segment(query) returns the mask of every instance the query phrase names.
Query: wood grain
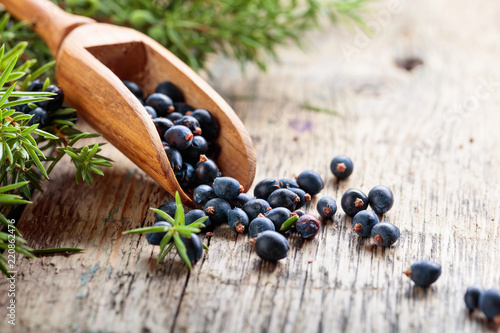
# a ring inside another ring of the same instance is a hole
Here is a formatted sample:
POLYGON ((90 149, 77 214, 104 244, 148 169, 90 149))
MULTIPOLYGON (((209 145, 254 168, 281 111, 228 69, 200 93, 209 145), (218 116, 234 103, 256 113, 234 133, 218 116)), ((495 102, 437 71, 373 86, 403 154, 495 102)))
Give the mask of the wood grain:
MULTIPOLYGON (((73 185, 73 166, 66 160, 46 184, 44 194, 37 193, 18 224, 32 247, 78 246, 86 249, 85 254, 18 261, 18 325, 13 329, 2 322, 2 332, 442 332, 498 332, 479 315, 469 316, 463 302, 464 289, 475 283, 500 289, 500 207, 497 196, 500 191, 500 135, 497 129, 500 118, 500 68, 496 65, 500 54, 498 14, 500 3, 492 1, 444 0, 439 2, 426 0, 402 3, 400 11, 391 15, 384 27, 346 59, 345 46, 354 45, 357 32, 330 28, 308 35, 307 53, 283 47, 283 62, 264 73, 249 69, 245 76, 238 74, 236 63, 214 58, 212 85, 229 101, 251 133, 258 157, 257 180, 267 177, 292 177, 305 169, 315 169, 325 178, 325 188, 307 208, 312 212, 319 197, 331 194, 339 203, 342 193, 352 187, 368 192, 375 185, 383 184, 392 188, 397 202, 384 219, 398 225, 403 233, 397 245, 388 249, 373 246, 369 240, 361 240, 350 230, 351 220, 339 209, 334 220, 325 222, 316 240, 303 243, 292 236, 289 257, 276 264, 262 262, 250 248, 247 236, 236 236, 227 226, 216 230, 214 238, 202 238, 211 248, 190 274, 173 252, 160 266, 155 263, 158 250, 149 246, 143 236, 123 235, 121 231, 153 223, 150 208, 172 198, 112 146, 106 147, 106 153, 114 158, 117 164, 91 187, 73 185), (443 275, 428 291, 417 288, 400 272, 418 259, 429 259, 442 263, 443 275), (330 158, 344 152, 355 161, 354 173, 347 181, 337 183, 329 171, 330 158), (409 57, 419 57, 424 63, 408 72, 394 64, 409 57), (304 103, 337 111, 339 116, 303 110, 304 103)), ((387 1, 372 9, 373 20, 389 9, 387 1)), ((6 294, 6 282, 1 281, 0 294, 6 294)), ((5 298, 0 296, 0 308, 5 309, 5 298)))

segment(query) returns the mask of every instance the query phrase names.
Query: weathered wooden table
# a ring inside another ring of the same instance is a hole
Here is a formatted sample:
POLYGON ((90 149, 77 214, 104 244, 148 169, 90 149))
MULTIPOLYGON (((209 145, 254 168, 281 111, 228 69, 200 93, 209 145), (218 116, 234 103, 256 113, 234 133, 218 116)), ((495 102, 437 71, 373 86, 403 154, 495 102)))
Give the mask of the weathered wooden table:
MULTIPOLYGON (((212 84, 232 104, 253 137, 258 157, 257 181, 265 177, 293 177, 306 168, 317 170, 327 182, 324 191, 307 207, 312 213, 319 196, 331 195, 339 201, 344 191, 352 187, 368 192, 374 185, 383 184, 392 188, 397 202, 384 219, 398 225, 403 233, 397 246, 383 249, 357 237, 351 230, 351 222, 340 209, 333 221, 326 222, 315 240, 303 243, 292 237, 289 257, 276 264, 262 262, 251 249, 246 236, 237 236, 227 227, 218 228, 211 239, 203 238, 211 249, 190 273, 173 252, 159 265, 155 264, 158 251, 137 235, 121 235, 124 230, 151 224, 154 216, 148 209, 172 198, 110 145, 105 151, 117 162, 91 187, 74 185, 73 166, 67 161, 56 170, 52 181, 45 182, 45 192, 36 194, 18 224, 32 247, 85 247, 85 254, 18 260, 17 299, 17 324, 13 330, 2 318, 1 332, 341 332, 465 332, 496 331, 480 316, 468 316, 463 301, 464 289, 477 282, 488 288, 500 286, 500 130, 500 68, 499 3, 495 1, 401 1, 398 8, 382 1, 372 12, 367 21, 374 33, 368 37, 359 30, 341 31, 332 27, 307 36, 306 54, 289 47, 280 51, 283 61, 264 74, 250 68, 243 77, 235 64, 214 59, 212 84), (443 275, 428 291, 417 288, 400 272, 418 259, 429 259, 442 263, 443 275), (328 168, 332 156, 346 152, 355 162, 355 173, 346 181, 337 184, 328 168), (306 104, 337 111, 337 115, 304 110, 306 104), (412 70, 404 70, 420 60, 424 63, 412 70)), ((7 284, 1 280, 0 295, 6 295, 7 284)), ((1 297, 0 308, 5 309, 7 297, 1 297)))

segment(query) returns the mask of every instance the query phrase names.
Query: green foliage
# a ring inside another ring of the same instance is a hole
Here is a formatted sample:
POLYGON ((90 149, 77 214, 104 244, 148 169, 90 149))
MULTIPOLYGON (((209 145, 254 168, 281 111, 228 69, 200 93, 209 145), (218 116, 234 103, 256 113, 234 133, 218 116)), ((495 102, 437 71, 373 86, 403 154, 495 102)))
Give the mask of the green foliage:
MULTIPOLYGON (((27 181, 35 188, 40 188, 40 182, 42 178, 46 178, 63 156, 68 154, 77 168, 76 175, 77 184, 82 179, 89 184, 93 180, 92 173, 103 175, 99 167, 111 167, 111 160, 99 154, 101 144, 97 144, 91 147, 87 146, 79 148, 73 147, 77 142, 84 138, 94 137, 99 135, 79 131, 75 126, 74 110, 69 108, 56 111, 50 114, 50 125, 39 130, 38 124, 29 125, 30 115, 8 108, 27 103, 32 108, 37 107, 33 103, 51 98, 52 93, 14 91, 16 86, 26 87, 32 78, 36 78, 43 73, 39 69, 30 73, 30 67, 25 66, 26 62, 16 67, 17 59, 22 55, 26 45, 20 44, 4 54, 4 46, 0 50, 0 69, 3 71, 0 80, 0 183, 4 185, 27 181), (21 76, 27 76, 22 84, 12 83, 7 89, 2 86, 21 76), (43 151, 52 151, 57 147, 56 154, 46 158, 43 151), (9 101, 11 97, 22 97, 25 99, 9 101), (43 161, 49 161, 50 165, 46 171, 43 161)), ((21 188, 27 199, 31 196, 30 187, 26 185, 21 188)), ((50 85, 50 79, 46 78, 44 86, 50 85)), ((42 66, 41 69, 47 69, 51 66, 42 66)))
MULTIPOLYGON (((31 181, 40 182, 39 172, 45 178, 49 177, 41 162, 46 159, 42 152, 37 146, 37 141, 34 136, 36 135, 42 138, 50 139, 55 137, 51 134, 38 128, 38 125, 29 125, 28 123, 32 116, 9 108, 19 105, 46 100, 53 94, 42 92, 15 92, 16 83, 11 78, 19 78, 20 74, 12 75, 19 72, 24 76, 29 68, 23 65, 16 67, 17 60, 22 55, 26 45, 20 44, 5 53, 5 46, 0 47, 0 69, 3 73, 0 77, 0 183, 5 186, 22 182, 31 181), (14 97, 23 97, 23 100, 8 101, 14 97), (3 86, 7 83, 11 85, 7 88, 3 86)), ((28 184, 23 184, 22 189, 26 197, 30 198, 30 190, 28 184)))
POLYGON ((46 249, 32 249, 29 253, 36 255, 46 255, 63 253, 65 254, 83 252, 84 250, 85 249, 77 248, 48 248, 46 249))
POLYGON ((320 113, 324 113, 337 116, 339 115, 339 112, 336 111, 331 109, 319 107, 311 104, 307 104, 307 103, 301 106, 303 109, 313 111, 320 113))
MULTIPOLYGON (((143 32, 159 42, 196 70, 203 68, 209 55, 215 53, 222 53, 229 57, 237 59, 243 66, 248 62, 255 62, 260 68, 265 69, 268 55, 276 59, 276 48, 291 41, 300 45, 301 39, 306 31, 318 28, 321 20, 325 18, 335 22, 341 18, 347 18, 357 23, 361 22, 359 14, 368 0, 306 0, 302 1, 290 0, 277 1, 259 0, 126 0, 119 1, 101 0, 66 0, 62 3, 66 10, 81 15, 89 16, 99 21, 128 26, 143 32)), ((62 2, 53 0, 56 4, 62 2)))
MULTIPOLYGON (((302 1, 290 0, 278 1, 256 0, 124 0, 120 1, 102 0, 72 0, 60 1, 52 0, 69 12, 94 18, 98 21, 131 27, 148 35, 163 45, 196 70, 204 68, 209 55, 221 53, 240 62, 243 68, 247 62, 255 63, 264 70, 270 57, 278 61, 276 51, 278 46, 293 42, 300 46, 302 38, 307 31, 319 28, 322 21, 327 20, 334 22, 342 20, 362 24, 361 13, 369 0, 308 0, 302 1)), ((15 23, 4 17, 0 24, 1 41, 11 48, 21 41, 27 41, 31 48, 26 51, 26 55, 44 64, 53 59, 49 50, 42 40, 26 26, 19 22, 15 23)), ((53 78, 53 71, 49 71, 49 76, 53 78)))
POLYGON ((293 226, 295 225, 299 218, 297 214, 295 214, 286 220, 282 225, 279 231, 285 231, 289 229, 293 226))
MULTIPOLYGON (((32 116, 16 110, 15 107, 22 104, 34 105, 33 103, 49 99, 54 93, 14 91, 18 85, 16 80, 26 76, 25 83, 30 77, 36 77, 40 75, 41 71, 30 72, 30 68, 36 63, 29 60, 20 65, 16 64, 26 48, 26 43, 20 43, 7 51, 4 44, 0 49, 0 117, 0 181, 3 185, 0 189, 0 207, 30 203, 17 193, 9 193, 20 189, 26 198, 31 198, 30 182, 39 188, 39 183, 42 178, 48 178, 48 174, 42 163, 46 159, 43 153, 38 147, 39 143, 46 140, 57 140, 58 137, 44 130, 38 128, 38 124, 29 125, 29 121, 32 116)), ((16 227, 2 214, 0 214, 0 223, 4 225, 4 231, 0 232, 0 259, 0 271, 10 277, 9 270, 15 270, 15 253, 21 254, 27 257, 34 257, 34 250, 27 246, 16 227)))
POLYGON ((111 167, 110 159, 98 154, 102 149, 98 148, 104 144, 96 144, 91 148, 88 146, 76 149, 69 146, 67 149, 62 148, 58 148, 59 150, 64 152, 71 157, 73 162, 77 168, 76 177, 76 183, 79 184, 82 179, 89 185, 93 181, 92 172, 102 176, 104 175, 102 171, 97 167, 111 167))
MULTIPOLYGON (((48 178, 50 173, 63 156, 69 156, 75 165, 77 182, 82 180, 90 184, 93 174, 104 175, 100 167, 111 167, 111 160, 99 154, 101 143, 91 146, 75 147, 79 140, 99 135, 79 131, 75 125, 75 110, 67 108, 50 113, 50 125, 40 129, 38 124, 30 124, 31 115, 23 112, 17 106, 26 104, 32 109, 36 108, 35 103, 50 99, 54 93, 25 91, 31 82, 50 71, 56 62, 50 61, 41 66, 37 66, 38 61, 29 57, 27 40, 13 44, 13 42, 30 35, 21 24, 11 22, 7 13, 0 20, 0 41, 4 43, 0 50, 0 187, 0 208, 6 212, 9 205, 20 205, 28 203, 33 188, 40 189, 41 181, 48 178), (46 158, 44 151, 48 153, 46 158)), ((9 222, 4 215, 0 213, 0 221, 5 227, 0 233, 0 271, 8 275, 12 252, 29 257, 40 254, 77 252, 82 250, 71 248, 34 250, 28 247, 15 226, 9 222)), ((47 76, 43 82, 44 89, 51 84, 51 79, 47 76)), ((33 45, 39 45, 37 41, 33 45)))
POLYGON ((203 217, 186 226, 183 206, 178 192, 176 192, 175 198, 177 207, 176 209, 175 218, 173 218, 164 212, 158 209, 150 208, 156 213, 162 217, 166 221, 170 223, 172 227, 157 226, 140 228, 126 231, 123 234, 141 234, 157 232, 166 232, 160 244, 160 253, 157 258, 158 264, 172 249, 175 246, 179 254, 190 270, 192 269, 192 266, 187 255, 186 248, 180 237, 192 238, 192 234, 199 233, 204 226, 204 222, 209 217, 203 217))
POLYGON ((21 68, 22 71, 27 70, 38 63, 45 64, 32 74, 31 78, 26 77, 25 82, 29 82, 35 79, 43 73, 53 78, 53 71, 51 68, 53 65, 53 58, 48 48, 45 44, 29 27, 22 23, 13 21, 8 13, 5 13, 0 19, 0 42, 4 44, 7 50, 16 50, 16 48, 23 48, 23 64, 24 68, 21 68), (26 48, 28 44, 30 47, 26 48))

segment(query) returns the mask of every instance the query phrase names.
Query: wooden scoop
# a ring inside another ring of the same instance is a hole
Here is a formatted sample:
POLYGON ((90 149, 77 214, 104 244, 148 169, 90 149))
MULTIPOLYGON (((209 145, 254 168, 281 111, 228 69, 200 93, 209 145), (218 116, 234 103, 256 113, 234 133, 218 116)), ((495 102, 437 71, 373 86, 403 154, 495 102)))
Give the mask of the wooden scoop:
POLYGON ((168 79, 183 91, 187 104, 209 110, 220 123, 220 135, 217 141, 222 148, 217 163, 223 175, 234 177, 247 189, 251 186, 255 175, 256 163, 255 151, 245 127, 229 105, 200 77, 184 63, 154 40, 133 29, 98 23, 91 19, 69 14, 47 0, 0 0, 9 12, 18 19, 32 23, 36 33, 44 39, 57 62, 56 73, 58 85, 63 89, 67 103, 78 110, 78 114, 83 117, 110 142, 172 195, 178 190, 184 203, 192 204, 192 200, 179 185, 165 153, 158 133, 151 119, 140 102, 124 85, 121 80, 135 81, 143 88, 146 95, 153 93, 157 84, 168 79))

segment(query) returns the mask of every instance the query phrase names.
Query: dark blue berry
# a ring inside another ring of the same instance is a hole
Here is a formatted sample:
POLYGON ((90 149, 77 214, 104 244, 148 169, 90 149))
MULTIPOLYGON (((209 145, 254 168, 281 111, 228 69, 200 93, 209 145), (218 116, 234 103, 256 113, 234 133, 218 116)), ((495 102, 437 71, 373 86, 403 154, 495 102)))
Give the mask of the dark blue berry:
POLYGON ((283 178, 278 180, 280 188, 299 188, 299 186, 296 181, 289 179, 288 179, 283 178))
POLYGON ((289 244, 286 238, 282 235, 276 232, 272 231, 262 231, 258 236, 255 242, 255 250, 257 254, 261 259, 269 261, 277 261, 287 257, 287 254, 290 248, 289 244))
POLYGON ((281 207, 277 207, 266 212, 265 217, 266 217, 272 221, 275 227, 275 230, 279 231, 283 223, 291 217, 291 212, 287 208, 281 207))
POLYGON ((331 162, 330 167, 331 171, 336 178, 340 180, 345 179, 351 175, 353 171, 353 164, 350 158, 344 155, 340 155, 335 157, 334 157, 331 162))
POLYGON ((211 141, 207 141, 208 143, 208 150, 206 155, 210 157, 211 159, 216 160, 220 154, 220 146, 215 142, 211 141))
POLYGON ((176 120, 175 123, 177 125, 182 125, 187 127, 191 130, 194 135, 201 135, 202 131, 199 123, 197 119, 191 116, 188 116, 184 115, 183 117, 176 120))
POLYGON ((269 204, 272 208, 281 207, 285 207, 291 211, 295 210, 296 207, 300 200, 299 196, 293 192, 287 189, 278 189, 270 194, 267 200, 269 204))
POLYGON ((273 222, 269 219, 263 216, 252 219, 249 225, 249 234, 250 238, 254 238, 258 236, 261 232, 268 230, 275 231, 275 228, 273 222))
POLYGON ((217 121, 207 110, 203 109, 197 109, 190 115, 198 120, 202 130, 203 135, 209 140, 213 140, 217 138, 219 134, 219 125, 217 121))
POLYGON ((389 188, 385 186, 380 185, 371 189, 368 195, 368 200, 371 207, 375 212, 379 214, 383 214, 390 210, 393 205, 394 201, 393 194, 389 188))
POLYGON ((26 91, 38 92, 42 90, 43 88, 44 82, 37 79, 33 81, 32 81, 27 88, 26 91))
POLYGON ((484 291, 484 289, 480 286, 475 285, 468 288, 464 296, 464 300, 467 308, 471 311, 472 311, 479 308, 479 300, 480 296, 484 291))
MULTIPOLYGON (((205 217, 207 216, 203 210, 199 209, 193 209, 185 214, 185 225, 188 225, 194 222, 203 217, 205 217)), ((210 219, 206 219, 204 223, 207 228, 210 223, 210 219)))
POLYGON ((194 182, 194 169, 192 165, 188 163, 183 163, 182 165, 182 169, 176 172, 175 171, 176 178, 182 188, 191 188, 194 182))
POLYGON ((237 180, 233 178, 229 177, 219 177, 214 180, 212 187, 216 195, 220 198, 224 199, 228 201, 235 200, 242 191, 243 193, 243 188, 237 180))
MULTIPOLYGON (((165 235, 167 233, 165 232, 155 232, 151 233, 146 233, 146 238, 148 242, 152 245, 160 245, 161 241, 165 235)), ((167 222, 163 221, 158 221, 152 225, 153 227, 162 226, 167 227, 171 227, 171 224, 167 222)))
POLYGON ((165 141, 173 148, 181 150, 188 148, 191 144, 193 137, 191 130, 185 126, 179 125, 175 125, 167 130, 164 136, 165 141))
POLYGON ((187 104, 183 103, 175 103, 174 101, 174 112, 176 112, 180 113, 184 115, 189 112, 190 113, 196 109, 187 104))
POLYGON ((222 224, 227 222, 228 213, 231 209, 230 204, 225 200, 218 198, 210 199, 204 206, 204 210, 206 214, 210 219, 212 224, 217 225, 222 224))
POLYGON ((255 186, 254 193, 254 197, 266 200, 272 192, 279 189, 280 187, 278 180, 270 178, 261 181, 255 186))
POLYGON ((171 98, 173 102, 180 102, 180 103, 184 102, 184 97, 182 91, 174 84, 168 81, 165 81, 158 84, 155 91, 156 93, 160 93, 165 95, 171 98))
POLYGON ((490 321, 493 321, 496 325, 500 325, 500 290, 494 289, 490 289, 485 291, 480 295, 479 300, 479 307, 490 321))
POLYGON ((368 208, 368 199, 366 195, 362 192, 358 190, 354 189, 349 189, 351 190, 346 191, 342 197, 341 202, 341 206, 344 211, 348 216, 353 217, 359 212, 368 208))
POLYGON ((163 94, 159 93, 154 93, 147 97, 144 104, 153 107, 156 111, 158 116, 160 117, 164 117, 166 116, 173 111, 173 103, 171 98, 163 94))
POLYGON ((199 185, 204 184, 213 184, 215 178, 219 176, 219 171, 217 166, 211 159, 207 159, 205 155, 200 155, 200 161, 196 164, 195 171, 195 184, 199 185))
POLYGON ((320 229, 320 222, 315 216, 308 214, 303 214, 298 220, 295 225, 296 230, 303 239, 311 239, 316 236, 320 229))
POLYGON ((311 201, 311 195, 307 193, 303 190, 299 188, 297 188, 289 187, 288 190, 298 195, 298 196, 300 200, 299 201, 296 205, 295 209, 297 209, 302 207, 307 203, 311 201))
POLYGON ((319 200, 316 207, 318 212, 323 218, 328 219, 333 218, 333 217, 337 210, 337 206, 336 202, 333 198, 329 196, 325 196, 319 200))
POLYGON ((39 103, 40 107, 49 112, 58 110, 61 108, 64 101, 64 94, 62 90, 58 87, 54 85, 49 85, 45 90, 45 92, 56 93, 56 95, 52 96, 50 96, 51 100, 46 100, 39 103))
POLYGON ((125 80, 124 79, 123 83, 130 91, 134 95, 139 99, 143 99, 144 97, 143 91, 142 90, 140 86, 134 82, 125 80))
POLYGON ((166 118, 172 121, 173 122, 174 122, 182 118, 184 116, 181 113, 177 112, 173 112, 171 113, 167 115, 166 114, 166 118))
POLYGON ((398 227, 388 222, 378 222, 372 229, 371 233, 371 237, 373 238, 377 245, 386 246, 390 246, 394 244, 398 240, 400 236, 400 231, 398 227))
POLYGON ((238 208, 235 208, 228 212, 228 221, 230 228, 239 233, 242 233, 246 231, 249 225, 249 219, 247 215, 242 209, 238 208))
MULTIPOLYGON (((158 207, 158 209, 168 214, 170 217, 175 218, 175 214, 177 206, 176 207, 176 202, 166 202, 164 203, 158 207)), ((155 220, 156 222, 160 221, 164 221, 164 218, 163 218, 156 213, 155 214, 155 220)))
POLYGON ((352 226, 353 224, 353 229, 356 233, 362 237, 370 237, 373 228, 378 222, 379 224, 379 219, 376 213, 372 211, 365 210, 358 213, 354 216, 352 226))
POLYGON ((180 171, 182 168, 183 162, 181 153, 177 150, 168 146, 165 146, 164 149, 165 153, 166 153, 171 166, 174 171, 175 172, 180 171))
POLYGON ((307 193, 313 196, 319 193, 324 187, 324 183, 320 175, 316 172, 312 170, 306 170, 297 176, 296 181, 299 186, 307 193))
POLYGON ((296 210, 291 213, 295 214, 300 217, 306 214, 305 213, 303 210, 296 210))
POLYGON ((200 205, 205 205, 206 202, 217 197, 212 187, 208 185, 198 185, 200 186, 196 187, 193 193, 193 198, 196 203, 200 205))
POLYGON ((148 105, 144 106, 145 109, 148 114, 153 119, 157 118, 157 114, 155 109, 150 106, 146 106, 148 105))
POLYGON ((30 126, 34 124, 39 124, 40 128, 45 126, 49 124, 49 116, 47 112, 43 109, 40 107, 38 107, 28 112, 30 113, 27 113, 33 116, 32 117, 29 121, 28 124, 30 126))
POLYGON ((163 139, 166 132, 166 131, 174 126, 173 122, 168 119, 164 118, 154 118, 153 121, 156 128, 161 138, 163 139))
POLYGON ((246 193, 240 193, 236 199, 234 201, 234 206, 239 208, 243 208, 244 205, 251 200, 256 199, 250 195, 246 193))
POLYGON ((191 238, 188 238, 181 236, 181 239, 185 246, 187 255, 191 264, 191 265, 195 265, 201 258, 203 253, 203 246, 201 241, 199 237, 195 234, 191 234, 191 238))
POLYGON ((190 161, 188 162, 194 163, 198 162, 200 158, 200 155, 205 154, 206 154, 208 150, 208 146, 207 142, 204 137, 200 136, 194 136, 192 140, 191 144, 187 149, 183 150, 182 154, 185 160, 190 161))
POLYGON ((250 221, 251 221, 256 218, 259 214, 264 214, 269 210, 271 209, 268 202, 262 199, 255 199, 247 202, 242 208, 248 216, 250 221))
POLYGON ((411 267, 404 271, 403 273, 409 277, 416 285, 424 288, 428 287, 432 284, 437 281, 440 276, 442 271, 440 265, 436 263, 424 260, 413 263, 411 267))
MULTIPOLYGON (((29 106, 27 102, 26 104, 21 104, 13 106, 13 107, 16 111, 24 113, 28 113, 32 110, 29 106)), ((32 98, 33 97, 25 96, 21 96, 15 101, 20 101, 32 98)))

